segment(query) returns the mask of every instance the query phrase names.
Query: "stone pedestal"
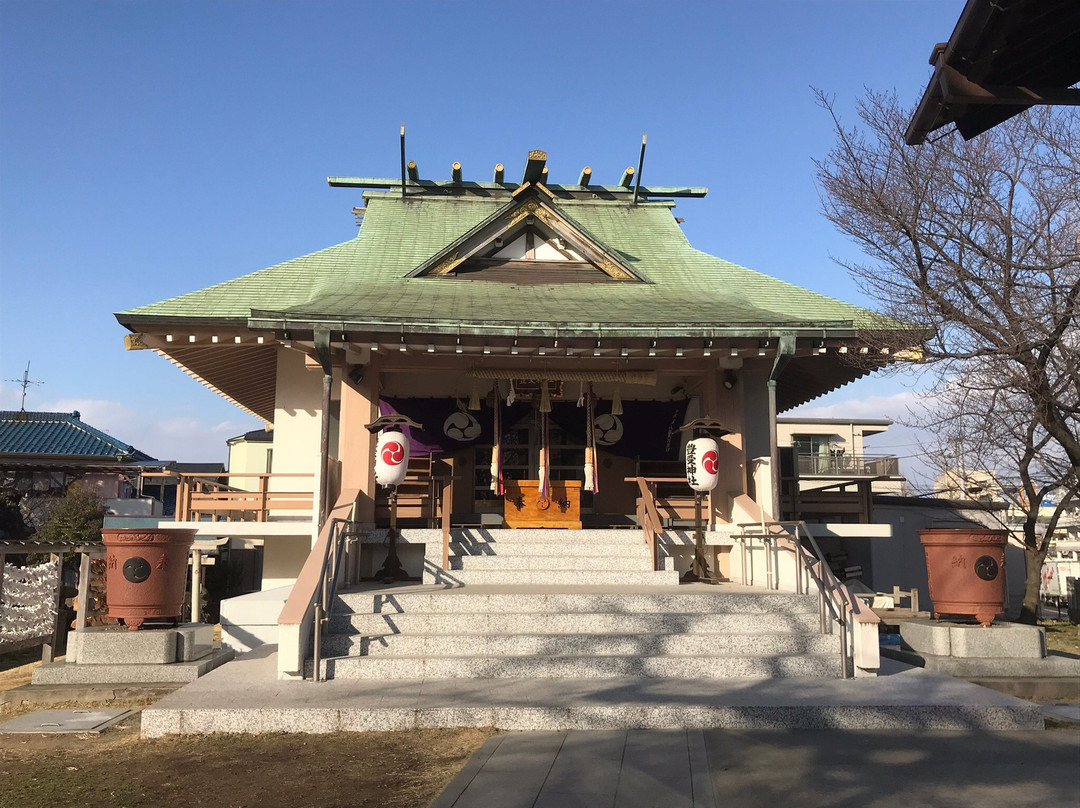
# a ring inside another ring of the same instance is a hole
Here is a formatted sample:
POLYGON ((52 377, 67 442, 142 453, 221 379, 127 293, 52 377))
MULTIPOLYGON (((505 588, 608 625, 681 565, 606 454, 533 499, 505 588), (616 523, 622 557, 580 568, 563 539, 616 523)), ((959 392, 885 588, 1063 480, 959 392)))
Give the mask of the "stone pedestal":
POLYGON ((92 627, 69 634, 67 661, 42 666, 34 670, 33 684, 97 684, 179 682, 191 681, 232 658, 232 650, 213 648, 213 626, 201 623, 188 623, 172 628, 129 631, 123 626, 92 627))
POLYGON ((930 620, 912 620, 900 624, 902 648, 923 655, 986 659, 1041 659, 1046 656, 1045 631, 1039 627, 1016 624, 997 624, 986 627, 976 625, 930 620))
POLYGON ((69 635, 68 661, 83 664, 167 664, 197 660, 211 653, 213 649, 213 627, 208 624, 188 623, 175 628, 147 630, 129 633, 124 626, 92 627, 69 635))

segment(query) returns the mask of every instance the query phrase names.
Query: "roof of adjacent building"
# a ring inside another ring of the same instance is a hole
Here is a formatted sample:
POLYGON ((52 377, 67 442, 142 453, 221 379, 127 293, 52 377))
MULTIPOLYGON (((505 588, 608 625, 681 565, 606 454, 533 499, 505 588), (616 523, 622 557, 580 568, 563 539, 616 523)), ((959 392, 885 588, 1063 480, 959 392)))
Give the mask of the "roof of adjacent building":
POLYGON ((822 418, 790 416, 790 417, 777 417, 777 424, 796 425, 804 424, 827 425, 883 426, 888 427, 894 423, 891 419, 845 418, 822 418))
POLYGON ((121 323, 137 330, 154 321, 185 323, 258 320, 279 322, 325 320, 357 324, 379 321, 479 322, 517 327, 534 323, 599 326, 640 326, 685 325, 759 328, 829 326, 854 328, 873 315, 867 310, 799 287, 693 249, 671 212, 672 202, 553 198, 548 204, 642 279, 610 283, 516 284, 446 276, 408 277, 454 243, 508 206, 509 194, 416 195, 369 192, 365 196, 367 207, 359 234, 347 242, 217 285, 117 314, 121 323))
POLYGON ((119 440, 81 421, 79 412, 30 412, 20 411, 0 411, 0 456, 16 459, 21 457, 78 458, 109 459, 124 462, 151 460, 150 456, 119 440))
POLYGON ((230 446, 241 441, 252 443, 272 443, 275 435, 271 429, 259 428, 231 438, 226 441, 230 446))
POLYGON ((964 139, 970 139, 1038 103, 1076 103, 1078 91, 1069 89, 1080 80, 1080 4, 1073 0, 968 0, 948 41, 934 46, 930 61, 935 70, 904 136, 909 145, 923 144, 930 133, 953 122, 964 139))

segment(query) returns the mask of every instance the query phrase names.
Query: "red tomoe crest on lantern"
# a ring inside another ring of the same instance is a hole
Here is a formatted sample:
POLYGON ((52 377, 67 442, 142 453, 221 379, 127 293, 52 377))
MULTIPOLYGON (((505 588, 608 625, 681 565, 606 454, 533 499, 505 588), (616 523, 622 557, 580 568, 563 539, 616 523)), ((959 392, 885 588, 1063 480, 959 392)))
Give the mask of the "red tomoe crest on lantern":
POLYGON ((403 433, 397 430, 389 430, 379 434, 376 448, 375 463, 375 477, 378 484, 385 486, 397 486, 403 482, 407 473, 409 457, 409 445, 403 433))
POLYGON ((404 449, 401 443, 394 441, 389 441, 382 447, 381 454, 382 460, 389 465, 395 466, 400 464, 404 457, 404 449))
POLYGON ((717 451, 709 450, 704 453, 701 458, 701 463, 704 470, 710 474, 717 474, 719 465, 717 451))

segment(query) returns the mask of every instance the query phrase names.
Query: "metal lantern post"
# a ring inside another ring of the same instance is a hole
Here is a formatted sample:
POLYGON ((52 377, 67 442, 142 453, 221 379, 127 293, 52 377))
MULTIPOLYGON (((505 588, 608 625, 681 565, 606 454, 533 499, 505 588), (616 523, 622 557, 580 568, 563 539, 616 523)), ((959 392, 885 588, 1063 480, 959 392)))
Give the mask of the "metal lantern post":
POLYGON ((398 534, 397 523, 397 509, 398 487, 406 476, 409 456, 407 439, 399 428, 403 426, 420 429, 422 425, 403 415, 386 415, 365 426, 371 433, 381 433, 377 446, 375 475, 377 483, 389 488, 390 526, 387 537, 387 557, 375 577, 385 583, 407 580, 409 576, 401 563, 397 549, 398 534), (386 453, 390 466, 383 462, 382 453, 386 453))
POLYGON ((686 470, 688 483, 695 492, 695 520, 694 557, 690 568, 679 580, 686 583, 695 582, 719 583, 711 573, 707 556, 702 508, 704 495, 716 487, 718 480, 719 453, 717 439, 732 432, 715 419, 703 417, 689 422, 681 427, 679 431, 691 431, 692 437, 686 448, 686 470))

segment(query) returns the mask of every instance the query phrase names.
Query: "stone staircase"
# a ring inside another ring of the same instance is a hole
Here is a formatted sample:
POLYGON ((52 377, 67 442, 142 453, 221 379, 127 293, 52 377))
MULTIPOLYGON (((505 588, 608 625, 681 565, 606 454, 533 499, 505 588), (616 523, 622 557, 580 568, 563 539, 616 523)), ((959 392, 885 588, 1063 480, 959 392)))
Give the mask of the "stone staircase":
POLYGON ((803 677, 840 677, 841 669, 839 637, 820 634, 816 597, 750 590, 734 586, 680 586, 675 570, 653 571, 639 532, 620 530, 560 531, 455 531, 449 572, 438 584, 396 587, 389 593, 359 590, 338 595, 322 646, 322 674, 327 678, 384 679, 599 679, 621 677, 688 679, 803 677))
MULTIPOLYGON (((674 571, 653 573, 639 531, 454 531, 450 571, 441 571, 442 537, 438 529, 403 530, 413 564, 423 544, 425 583, 365 584, 337 595, 322 643, 321 681, 312 681, 313 667, 309 659, 306 681, 279 681, 276 645, 262 645, 143 711, 141 732, 148 737, 171 734, 383 731, 443 727, 491 727, 507 731, 592 729, 673 728, 1025 729, 1043 726, 1039 706, 957 680, 899 666, 882 676, 842 679, 838 636, 820 634, 816 598, 732 585, 676 584, 674 571)), ((670 533, 664 539, 686 547, 684 538, 670 533)), ((362 539, 374 544, 382 540, 375 532, 362 539)))
POLYGON ((450 547, 450 571, 426 569, 425 580, 437 583, 465 584, 554 585, 676 585, 679 575, 673 570, 653 571, 646 546, 639 530, 529 530, 464 528, 453 531, 450 547))
POLYGON ((525 678, 584 679, 623 677, 709 679, 841 676, 838 637, 818 633, 817 605, 813 597, 782 593, 724 592, 723 585, 704 593, 705 584, 692 587, 619 587, 623 592, 600 592, 585 588, 533 585, 511 592, 508 587, 471 585, 424 592, 432 587, 397 588, 392 596, 362 591, 339 595, 323 643, 323 674, 328 678, 389 679, 525 678))

